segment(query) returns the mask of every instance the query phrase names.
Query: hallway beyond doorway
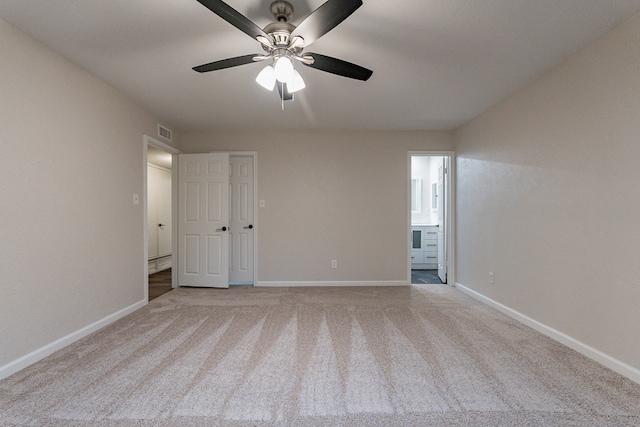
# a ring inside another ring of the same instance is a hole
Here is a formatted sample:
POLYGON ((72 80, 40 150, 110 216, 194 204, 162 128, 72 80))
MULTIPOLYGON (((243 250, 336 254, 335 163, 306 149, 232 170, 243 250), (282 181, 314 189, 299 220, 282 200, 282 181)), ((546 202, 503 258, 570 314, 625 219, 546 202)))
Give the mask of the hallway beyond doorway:
POLYGON ((149 302, 163 294, 172 290, 172 269, 171 268, 149 275, 148 298, 149 302))

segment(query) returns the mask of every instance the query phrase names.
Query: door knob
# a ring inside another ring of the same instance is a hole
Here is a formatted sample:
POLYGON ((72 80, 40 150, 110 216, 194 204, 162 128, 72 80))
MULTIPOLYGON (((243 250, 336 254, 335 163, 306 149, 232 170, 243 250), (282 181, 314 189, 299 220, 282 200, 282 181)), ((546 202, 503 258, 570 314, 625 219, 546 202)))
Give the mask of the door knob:
POLYGON ((250 225, 243 227, 245 229, 253 229, 253 225, 250 224, 250 225))
POLYGON ((225 226, 221 227, 223 228, 217 229, 215 230, 217 231, 227 231, 227 227, 225 226))
POLYGON ((166 225, 161 223, 160 223, 159 222, 158 227, 163 227, 166 225))

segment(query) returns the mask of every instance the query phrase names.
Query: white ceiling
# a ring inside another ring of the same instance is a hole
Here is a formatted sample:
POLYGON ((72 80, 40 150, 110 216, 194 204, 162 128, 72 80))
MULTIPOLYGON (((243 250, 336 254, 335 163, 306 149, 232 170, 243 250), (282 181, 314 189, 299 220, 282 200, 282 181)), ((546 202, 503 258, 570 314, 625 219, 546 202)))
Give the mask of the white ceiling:
MULTIPOLYGON (((191 67, 225 58, 263 52, 259 44, 194 0, 79 1, 75 0, 0 0, 0 17, 124 93, 177 130, 298 129, 365 130, 409 130, 452 129, 464 123, 640 11, 640 0, 409 0, 397 1, 363 0, 365 5, 306 50, 357 63, 375 72, 367 82, 348 79, 306 67, 298 67, 308 86, 282 109, 276 92, 268 92, 253 81, 265 63, 258 63, 202 74, 192 71, 191 67)), ((228 4, 262 27, 270 22, 269 0, 227 0, 228 4)), ((293 23, 298 23, 325 0, 289 0, 295 8, 293 23)))

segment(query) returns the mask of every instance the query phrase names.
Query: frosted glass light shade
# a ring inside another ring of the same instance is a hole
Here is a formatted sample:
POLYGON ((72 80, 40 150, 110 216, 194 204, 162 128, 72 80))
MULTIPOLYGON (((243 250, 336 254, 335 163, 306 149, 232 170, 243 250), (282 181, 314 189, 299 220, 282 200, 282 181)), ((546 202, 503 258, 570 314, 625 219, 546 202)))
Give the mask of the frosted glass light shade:
POLYGON ((274 68, 270 65, 268 65, 260 72, 256 78, 256 82, 266 89, 270 91, 274 89, 276 80, 274 68))
POLYGON ((293 76, 292 75, 294 71, 293 65, 290 59, 285 56, 281 56, 275 63, 275 76, 278 81, 285 83, 292 80, 293 76))
POLYGON ((291 93, 293 93, 306 87, 304 81, 301 76, 298 72, 297 70, 293 70, 293 78, 289 81, 287 81, 287 90, 291 93))

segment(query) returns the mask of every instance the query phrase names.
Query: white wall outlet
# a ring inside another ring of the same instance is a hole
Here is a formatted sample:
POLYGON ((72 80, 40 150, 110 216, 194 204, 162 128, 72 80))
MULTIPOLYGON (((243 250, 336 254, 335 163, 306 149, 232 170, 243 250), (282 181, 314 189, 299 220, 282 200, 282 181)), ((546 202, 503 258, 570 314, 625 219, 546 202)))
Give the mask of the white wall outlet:
POLYGON ((138 205, 139 203, 139 194, 133 194, 133 203, 134 205, 138 205))
POLYGON ((492 285, 494 284, 494 274, 493 272, 489 272, 489 284, 492 285))
POLYGON ((260 200, 259 203, 259 207, 261 208, 263 208, 267 205, 266 204, 265 200, 260 200))
POLYGON ((331 268, 336 269, 338 268, 337 260, 332 260, 331 263, 331 268))

